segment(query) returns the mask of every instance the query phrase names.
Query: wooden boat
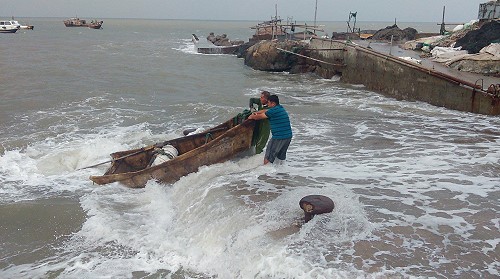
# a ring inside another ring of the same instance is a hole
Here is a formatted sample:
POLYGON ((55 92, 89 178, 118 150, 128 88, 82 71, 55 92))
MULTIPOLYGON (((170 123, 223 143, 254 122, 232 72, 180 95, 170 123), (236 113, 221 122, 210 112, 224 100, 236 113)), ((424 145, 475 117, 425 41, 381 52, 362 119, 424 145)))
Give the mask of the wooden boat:
POLYGON ((137 149, 112 153, 112 164, 103 176, 91 176, 90 179, 95 183, 101 185, 115 182, 119 182, 131 188, 143 188, 149 180, 153 179, 165 183, 171 183, 190 173, 197 171, 201 166, 224 162, 251 148, 256 127, 254 120, 245 119, 249 115, 243 116, 239 115, 217 126, 200 133, 177 138, 153 145, 137 149), (157 155, 157 149, 169 145, 173 146, 178 151, 178 156, 160 164, 152 166, 152 163, 157 155))

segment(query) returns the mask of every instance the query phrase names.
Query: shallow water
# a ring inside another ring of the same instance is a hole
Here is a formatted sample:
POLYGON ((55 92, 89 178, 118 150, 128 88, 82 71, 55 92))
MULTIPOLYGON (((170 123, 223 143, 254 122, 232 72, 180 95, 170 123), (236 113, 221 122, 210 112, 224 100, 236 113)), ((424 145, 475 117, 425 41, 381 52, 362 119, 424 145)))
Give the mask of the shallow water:
MULTIPOLYGON (((494 278, 499 276, 500 118, 448 110, 423 103, 398 101, 364 89, 363 85, 349 85, 308 75, 257 72, 243 65, 243 60, 232 56, 195 54, 190 34, 226 33, 230 39, 248 40, 253 22, 130 20, 105 20, 103 30, 64 27, 61 19, 30 19, 36 30, 0 36, 2 43, 14 51, 2 57, 0 62, 5 70, 0 77, 0 123, 2 132, 0 138, 0 277, 5 278, 157 278, 396 278, 419 277, 452 278, 494 278), (145 189, 129 189, 117 184, 105 186, 92 185, 87 177, 105 172, 106 165, 80 171, 76 169, 109 160, 109 153, 138 147, 181 136, 185 128, 206 128, 220 123, 245 109, 249 98, 257 96, 262 88, 278 94, 292 121, 294 137, 285 162, 263 166, 260 154, 202 168, 172 184, 165 185, 150 181, 145 189), (331 197, 336 206, 332 213, 318 216, 301 226, 302 213, 297 201, 310 193, 331 197)), ((342 23, 326 23, 341 28, 342 23)))

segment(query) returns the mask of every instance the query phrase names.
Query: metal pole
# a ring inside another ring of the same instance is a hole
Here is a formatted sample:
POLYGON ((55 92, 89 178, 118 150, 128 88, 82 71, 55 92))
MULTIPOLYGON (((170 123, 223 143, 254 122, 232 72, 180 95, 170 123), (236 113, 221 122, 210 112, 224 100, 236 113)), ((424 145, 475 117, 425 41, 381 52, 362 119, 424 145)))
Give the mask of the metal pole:
POLYGON ((444 35, 445 31, 446 31, 445 28, 445 6, 443 6, 443 11, 442 22, 440 31, 440 35, 444 35))
POLYGON ((392 51, 393 41, 393 35, 391 35, 391 37, 390 50, 389 55, 392 55, 392 51))
POLYGON ((277 23, 278 16, 277 7, 277 2, 275 5, 275 21, 272 28, 273 32, 272 39, 274 39, 274 35, 278 36, 277 35, 278 30, 277 23), (276 32, 273 30, 276 29, 276 32))
MULTIPOLYGON (((316 27, 316 23, 317 11, 317 0, 316 1, 315 9, 314 22, 314 27, 316 27)), ((317 30, 314 30, 314 34, 316 31, 317 30)))

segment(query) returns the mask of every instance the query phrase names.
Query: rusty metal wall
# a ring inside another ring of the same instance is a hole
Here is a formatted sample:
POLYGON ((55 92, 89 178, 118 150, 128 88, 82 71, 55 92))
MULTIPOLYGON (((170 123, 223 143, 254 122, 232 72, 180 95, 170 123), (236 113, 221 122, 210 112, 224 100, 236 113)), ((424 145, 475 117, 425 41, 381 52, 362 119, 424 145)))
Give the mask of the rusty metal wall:
MULTIPOLYGON (((412 63, 392 56, 379 53, 363 47, 339 41, 316 39, 311 41, 311 48, 318 51, 317 56, 328 62, 338 62, 342 60, 345 65, 341 70, 341 82, 356 84, 364 84, 367 88, 401 100, 422 101, 434 105, 462 111, 491 115, 500 115, 500 99, 498 95, 489 93, 472 84, 444 74, 427 69, 412 63)), ((323 64, 318 66, 325 68, 324 72, 328 72, 329 64, 323 64)))
POLYGON ((490 2, 482 4, 480 4, 478 16, 478 19, 482 20, 483 19, 496 19, 500 18, 500 1, 495 1, 497 2, 490 2))

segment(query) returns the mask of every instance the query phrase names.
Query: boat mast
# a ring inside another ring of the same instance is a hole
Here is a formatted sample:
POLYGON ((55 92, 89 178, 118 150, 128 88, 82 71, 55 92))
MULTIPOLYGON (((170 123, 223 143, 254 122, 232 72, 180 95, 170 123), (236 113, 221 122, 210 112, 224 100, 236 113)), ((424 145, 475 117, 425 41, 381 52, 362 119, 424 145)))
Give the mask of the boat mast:
POLYGON ((277 3, 276 1, 275 8, 275 15, 274 20, 272 17, 271 23, 272 35, 272 39, 275 39, 275 34, 277 39, 278 33, 278 16, 277 7, 277 3))

